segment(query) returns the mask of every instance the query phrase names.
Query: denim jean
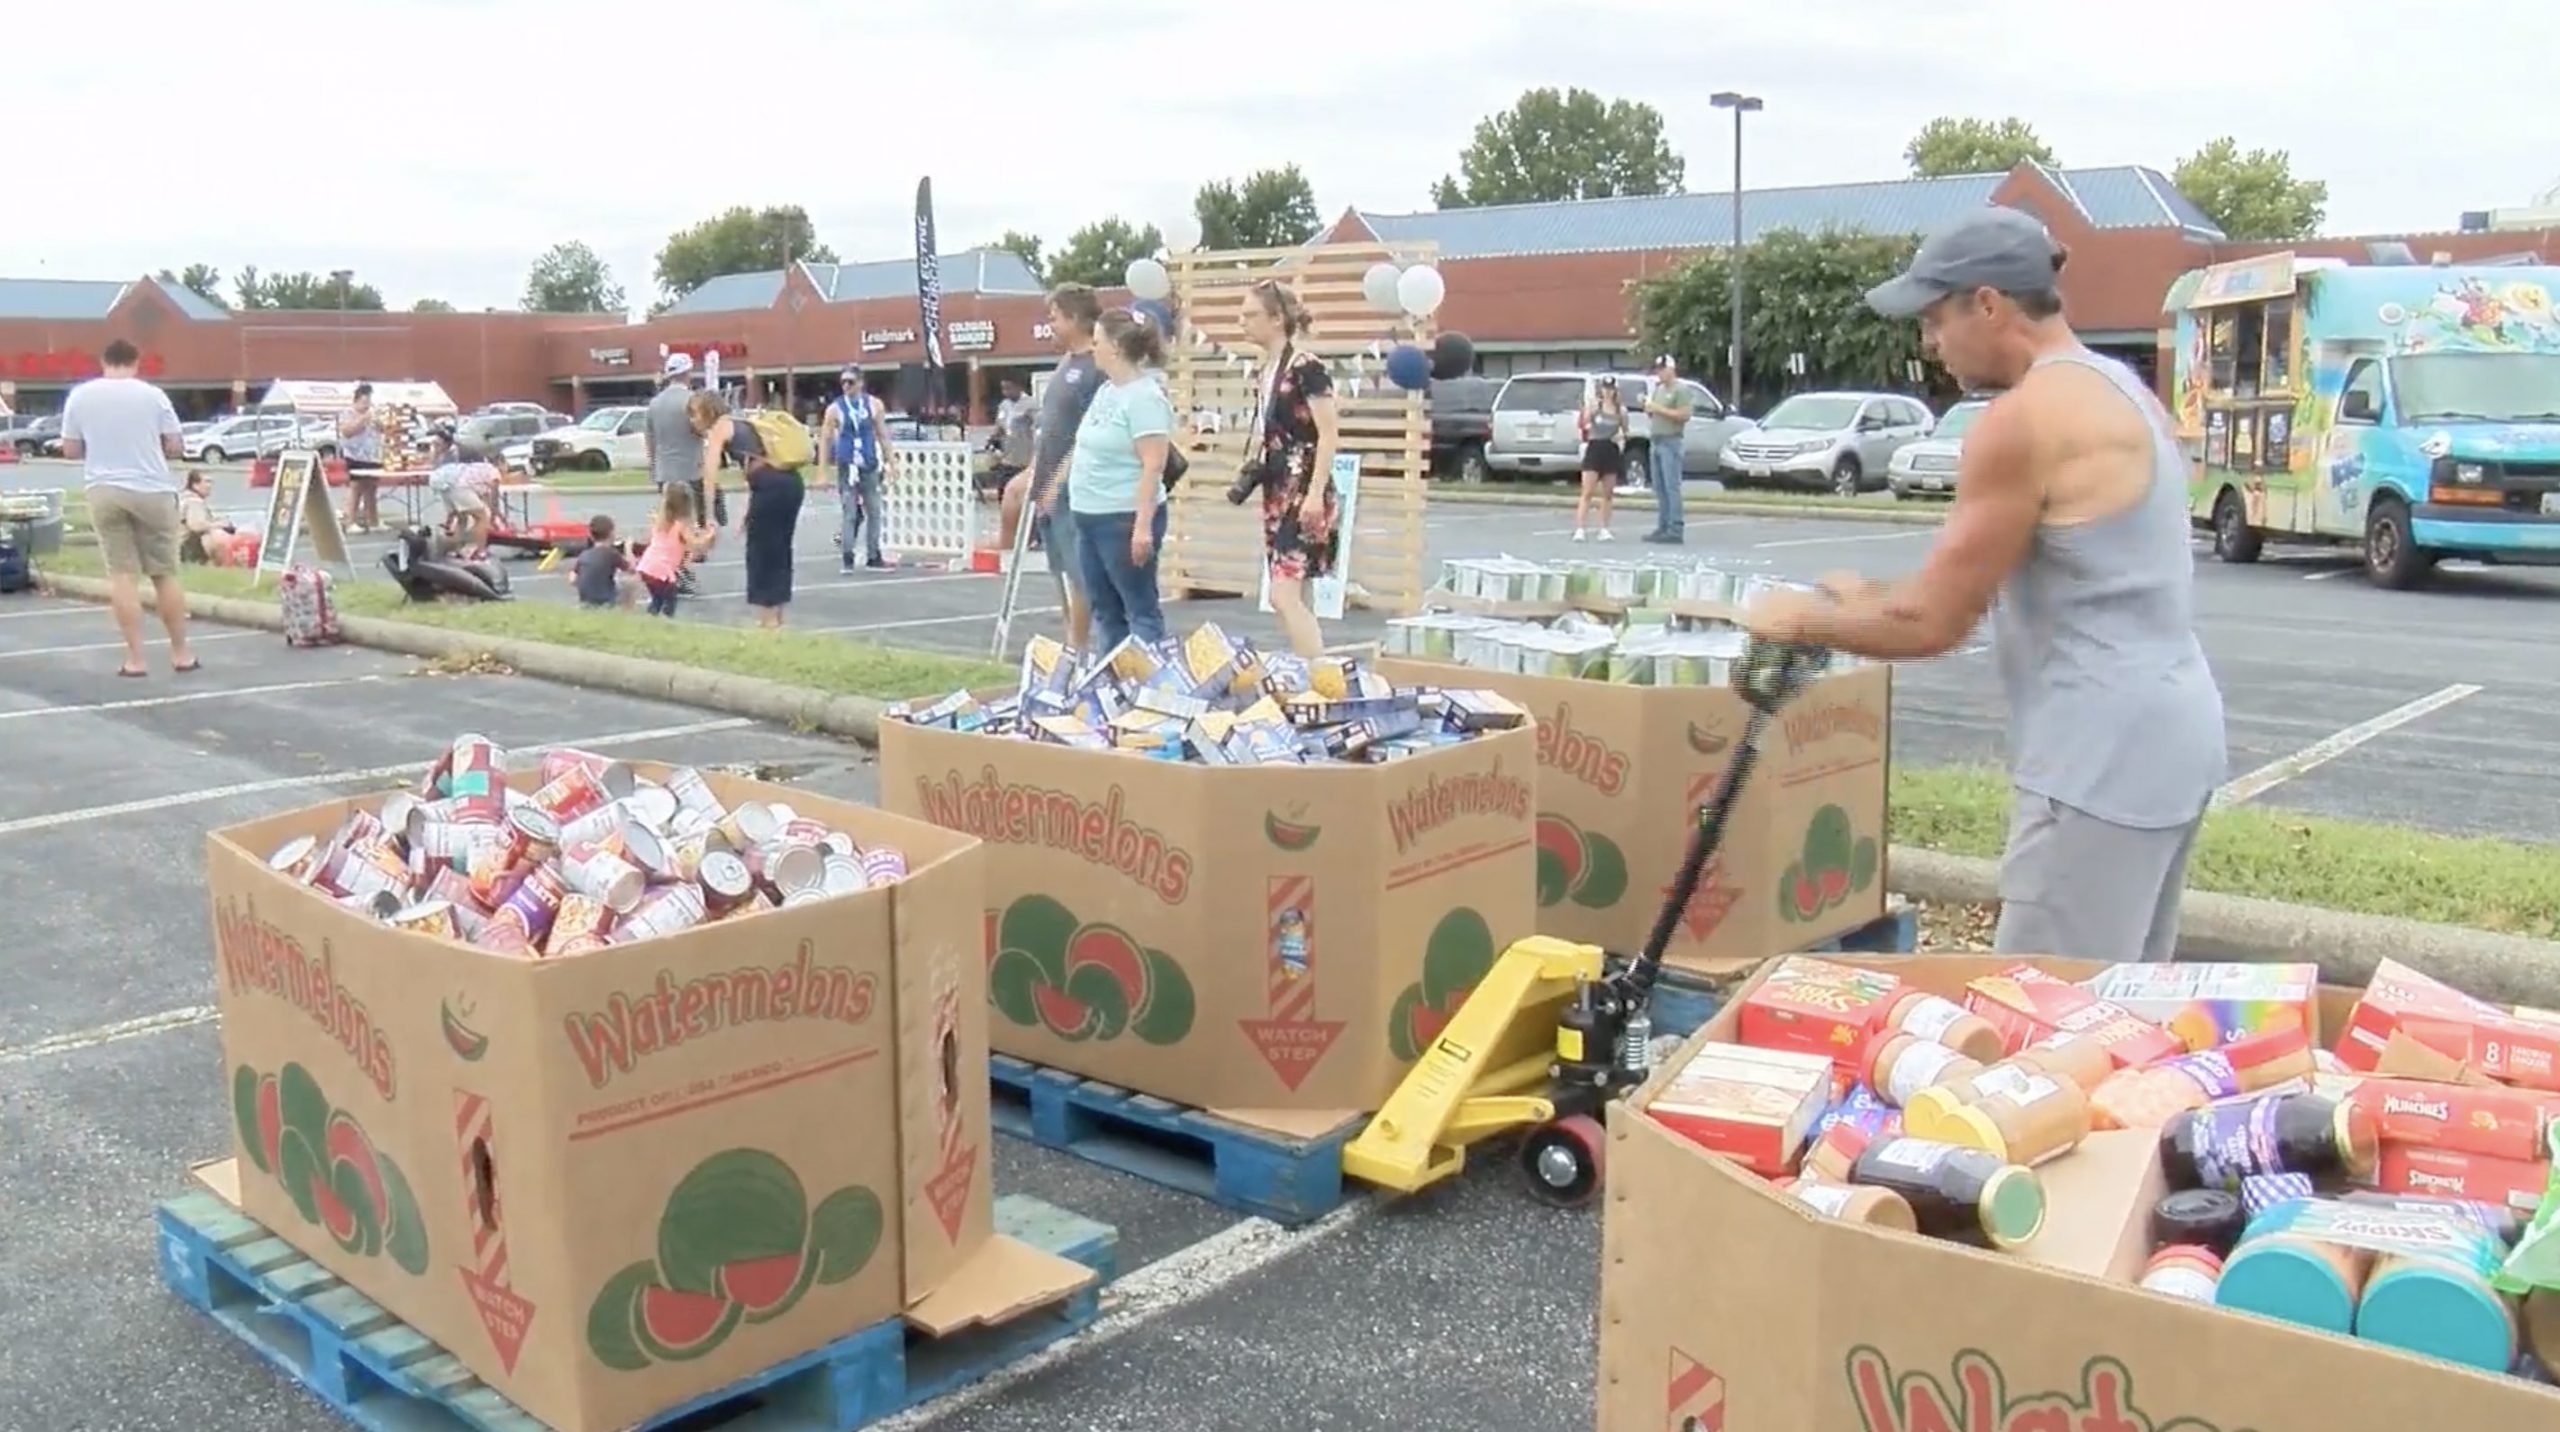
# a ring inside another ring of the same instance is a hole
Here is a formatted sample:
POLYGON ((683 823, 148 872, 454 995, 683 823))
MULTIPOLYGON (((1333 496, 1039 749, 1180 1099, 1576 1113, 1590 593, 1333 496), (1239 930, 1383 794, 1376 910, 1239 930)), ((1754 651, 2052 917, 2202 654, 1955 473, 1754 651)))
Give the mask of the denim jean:
POLYGON ((852 464, 838 463, 836 489, 841 505, 841 561, 846 567, 855 564, 857 540, 866 539, 864 557, 873 562, 881 559, 882 498, 880 469, 875 465, 859 468, 858 491, 853 474, 855 470, 852 464))
POLYGON ((1151 522, 1156 546, 1143 566, 1131 562, 1130 549, 1136 521, 1135 512, 1074 514, 1076 541, 1082 563, 1086 598, 1091 610, 1096 650, 1107 651, 1132 634, 1145 642, 1161 641, 1165 634, 1156 577, 1167 527, 1168 510, 1159 504, 1151 522))
POLYGON ((1683 507, 1683 443, 1677 434, 1652 437, 1647 451, 1650 483, 1657 505, 1656 534, 1680 538, 1685 532, 1685 515, 1683 507))

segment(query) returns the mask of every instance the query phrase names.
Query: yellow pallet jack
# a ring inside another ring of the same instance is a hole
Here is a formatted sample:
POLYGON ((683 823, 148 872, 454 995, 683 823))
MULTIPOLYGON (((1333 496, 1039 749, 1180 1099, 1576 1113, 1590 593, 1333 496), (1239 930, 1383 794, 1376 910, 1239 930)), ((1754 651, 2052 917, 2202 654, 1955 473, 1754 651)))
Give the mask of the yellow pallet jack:
POLYGON ((1469 1146, 1505 1132, 1522 1131, 1516 1165, 1533 1197, 1558 1208, 1580 1205, 1596 1195, 1603 1179, 1605 1142, 1600 1117, 1609 1101, 1646 1080, 1652 1067, 1650 999, 1670 937, 1723 837, 1729 816, 1758 759, 1760 738, 1769 719, 1830 663, 1825 649, 1752 639, 1733 671, 1734 686, 1751 711, 1731 761, 1712 796, 1700 808, 1681 864, 1643 948, 1631 959, 1613 959, 1600 948, 1540 935, 1518 941, 1505 950, 1366 1128, 1344 1148, 1345 1174, 1399 1192, 1412 1193, 1460 1172, 1469 1146))

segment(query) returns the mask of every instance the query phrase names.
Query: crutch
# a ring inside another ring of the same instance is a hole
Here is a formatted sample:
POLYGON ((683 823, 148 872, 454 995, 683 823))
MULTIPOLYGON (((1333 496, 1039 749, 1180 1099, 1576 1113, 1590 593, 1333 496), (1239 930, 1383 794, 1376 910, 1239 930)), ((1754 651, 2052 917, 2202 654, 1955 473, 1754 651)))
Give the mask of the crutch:
POLYGON ((1001 602, 995 625, 992 655, 998 662, 1006 659, 1011 627, 1016 611, 1021 577, 1026 564, 1031 532, 1041 516, 1031 487, 1026 486, 1022 510, 1019 516, 1005 576, 1001 602))

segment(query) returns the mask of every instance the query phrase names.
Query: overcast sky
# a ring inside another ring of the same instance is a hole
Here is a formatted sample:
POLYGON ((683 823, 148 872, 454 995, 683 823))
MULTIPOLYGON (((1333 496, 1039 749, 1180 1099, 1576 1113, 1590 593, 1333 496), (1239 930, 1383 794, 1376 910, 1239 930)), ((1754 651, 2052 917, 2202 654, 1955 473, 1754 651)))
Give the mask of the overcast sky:
POLYGON ((1695 191, 1727 187, 1731 128, 1706 96, 1728 86, 1766 97, 1747 134, 1746 187, 1891 178, 1909 135, 1935 114, 2022 115, 2070 165, 2173 164, 2214 134, 2291 151, 2296 173, 2330 183, 2330 233, 2452 228, 2460 210, 2521 204, 2560 180, 2560 2, 2158 1, 2128 9, 2087 0, 1644 0, 1360 0, 942 0, 910 6, 800 0, 681 6, 661 0, 263 0, 251 13, 171 0, 67 5, 27 0, 0 34, 14 132, 44 149, 21 149, 0 231, 0 276, 118 278, 194 262, 277 271, 353 269, 398 307, 433 296, 467 309, 515 304, 530 260, 554 240, 583 239, 605 256, 636 308, 649 300, 653 254, 668 233, 731 204, 800 203, 846 259, 907 254, 914 178, 933 175, 945 252, 1021 227, 1049 241, 1112 212, 1147 222, 1185 205, 1200 181, 1295 160, 1308 172, 1328 221, 1347 207, 1419 210, 1482 118, 1533 85, 1579 85, 1658 106, 1695 191))

